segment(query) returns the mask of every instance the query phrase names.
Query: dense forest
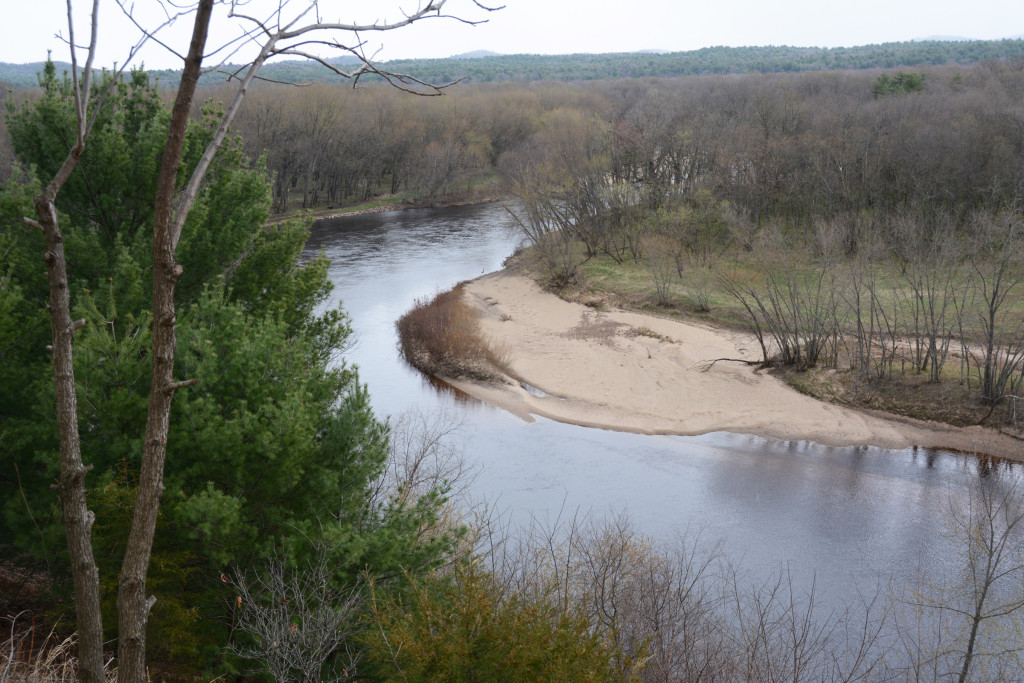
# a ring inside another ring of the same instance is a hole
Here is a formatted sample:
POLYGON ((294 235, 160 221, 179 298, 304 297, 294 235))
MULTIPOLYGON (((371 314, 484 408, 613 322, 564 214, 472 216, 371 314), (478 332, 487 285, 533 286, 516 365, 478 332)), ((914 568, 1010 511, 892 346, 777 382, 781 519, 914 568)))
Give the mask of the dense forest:
MULTIPOLYGON (((772 50, 702 50, 713 75, 661 76, 656 65, 674 55, 622 56, 656 70, 639 74, 596 71, 571 82, 467 83, 448 89, 443 97, 414 97, 371 83, 255 86, 235 120, 233 135, 202 186, 179 249, 177 367, 199 382, 176 400, 167 451, 166 490, 153 551, 152 588, 160 594, 149 626, 153 669, 175 676, 503 680, 511 669, 524 680, 861 680, 959 677, 961 681, 1020 678, 1018 592, 989 591, 999 577, 1020 586, 1020 497, 978 490, 949 532, 962 542, 968 565, 962 580, 913 590, 822 616, 783 574, 747 581, 712 544, 691 538, 657 549, 622 520, 534 531, 513 538, 464 515, 450 499, 454 474, 446 466, 433 466, 438 427, 409 432, 373 413, 356 371, 338 358, 349 332, 342 310, 322 310, 330 287, 322 258, 300 264, 299 257, 309 227, 302 220, 271 222, 296 210, 384 202, 442 202, 516 196, 521 227, 549 284, 571 288, 599 260, 636 265, 663 295, 663 311, 689 306, 687 313, 720 306, 716 286, 745 310, 766 358, 806 370, 817 366, 848 370, 861 381, 882 385, 902 374, 967 386, 970 401, 989 409, 1023 384, 1021 198, 1024 197, 1024 58, 1008 53, 936 57, 928 49, 1020 49, 1021 42, 903 44, 859 70, 835 70, 858 52, 808 51, 806 73, 776 65, 772 50), (980 577, 969 568, 1003 562, 1000 573, 980 577)), ((160 88, 147 73, 127 74, 99 110, 93 136, 58 203, 74 258, 68 285, 82 326, 75 354, 83 451, 94 466, 89 489, 104 610, 114 613, 117 573, 142 448, 153 328, 147 274, 153 249, 148 227, 161 143, 171 118, 160 88)), ((16 558, 20 591, 45 578, 51 616, 70 609, 61 513, 50 487, 57 468, 45 274, 39 264, 46 248, 21 219, 67 149, 74 116, 69 89, 56 68, 45 71, 41 88, 12 91, 0 146, 0 500, 3 557, 16 558)), ((193 167, 219 119, 226 86, 207 85, 184 139, 183 172, 193 167)))
MULTIPOLYGON (((467 82, 489 82, 553 80, 564 81, 727 74, 815 71, 909 67, 950 64, 963 65, 992 60, 1018 60, 1024 58, 1024 39, 948 41, 926 40, 838 48, 776 46, 744 47, 710 47, 684 52, 650 52, 555 55, 488 55, 466 58, 391 60, 380 65, 392 72, 411 74, 422 81, 439 84, 463 80, 467 82)), ((346 79, 313 62, 289 60, 268 64, 261 75, 268 80, 291 83, 345 83, 346 79)), ((37 84, 36 76, 43 62, 23 64, 0 63, 0 83, 6 82, 15 87, 31 87, 37 84)), ((150 70, 151 75, 165 83, 177 82, 178 71, 150 70)), ((233 69, 226 66, 222 72, 205 75, 201 83, 211 85, 233 69)), ((354 57, 333 60, 339 65, 356 63, 354 57)), ((70 65, 58 63, 58 69, 66 69, 70 65)))

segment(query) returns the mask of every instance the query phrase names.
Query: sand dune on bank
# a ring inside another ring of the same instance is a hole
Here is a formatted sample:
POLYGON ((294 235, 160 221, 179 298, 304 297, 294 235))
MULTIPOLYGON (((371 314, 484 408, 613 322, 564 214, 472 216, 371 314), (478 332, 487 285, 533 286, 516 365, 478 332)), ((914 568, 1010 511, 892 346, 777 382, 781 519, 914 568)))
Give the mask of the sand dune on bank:
POLYGON ((543 292, 531 279, 505 270, 475 279, 465 287, 466 302, 483 312, 483 331, 497 344, 506 344, 510 359, 509 385, 459 380, 451 383, 476 398, 500 406, 529 421, 535 415, 575 424, 634 432, 691 435, 721 430, 789 440, 809 440, 829 445, 870 445, 901 449, 913 445, 949 448, 1022 459, 1022 444, 985 428, 959 428, 883 416, 821 402, 795 391, 775 377, 740 363, 718 362, 708 369, 708 361, 720 358, 758 359, 760 353, 755 340, 740 334, 623 311, 596 311, 543 292))

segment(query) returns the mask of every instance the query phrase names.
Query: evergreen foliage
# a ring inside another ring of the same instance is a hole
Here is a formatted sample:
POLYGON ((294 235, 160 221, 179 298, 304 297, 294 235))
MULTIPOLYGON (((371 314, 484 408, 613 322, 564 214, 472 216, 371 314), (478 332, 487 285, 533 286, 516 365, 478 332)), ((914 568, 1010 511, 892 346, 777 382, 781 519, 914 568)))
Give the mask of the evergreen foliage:
POLYGON ((883 73, 874 84, 872 91, 876 99, 886 97, 891 95, 906 94, 923 91, 925 84, 925 74, 899 71, 894 77, 883 73))
MULTIPOLYGON (((389 427, 375 416, 355 370, 337 357, 351 330, 341 309, 322 310, 330 289, 324 257, 298 264, 309 226, 296 222, 266 227, 270 198, 264 166, 248 162, 236 143, 219 155, 183 233, 178 259, 185 270, 179 288, 177 366, 182 378, 198 380, 195 387, 180 392, 173 409, 161 510, 151 572, 151 589, 158 597, 150 623, 151 657, 168 662, 195 651, 185 667, 214 665, 227 641, 229 620, 221 575, 264 559, 276 548, 296 563, 318 545, 330 548, 335 581, 349 583, 365 572, 377 577, 395 577, 433 565, 448 552, 456 532, 438 532, 425 542, 420 535, 437 520, 446 491, 436 489, 413 501, 381 498, 377 485, 389 456, 389 427)), ((83 457, 94 468, 86 480, 97 519, 93 541, 101 573, 108 626, 112 625, 119 569, 133 505, 150 378, 150 288, 152 196, 169 115, 149 78, 140 70, 118 84, 115 93, 101 104, 89 147, 58 201, 65 227, 75 316, 88 322, 77 338, 75 361, 83 457)), ((43 74, 43 96, 30 106, 8 107, 7 122, 19 161, 35 173, 14 178, 0 190, 2 271, 0 278, 0 385, 11 388, 0 399, 0 536, 16 551, 47 560, 61 592, 67 576, 59 505, 49 485, 57 475, 57 439, 50 365, 42 236, 17 223, 17 217, 31 214, 31 196, 67 151, 74 117, 67 81, 59 80, 51 63, 43 74)), ((188 177, 219 115, 208 106, 201 121, 190 123, 180 177, 188 177)))
MULTIPOLYGON (((413 73, 424 82, 441 84, 461 80, 469 82, 487 82, 555 80, 565 81, 673 76, 889 68, 904 66, 958 64, 962 65, 993 60, 1019 61, 1024 58, 1024 39, 945 41, 911 41, 836 48, 783 46, 709 47, 683 52, 651 53, 646 52, 557 55, 487 55, 472 59, 458 58, 393 60, 384 64, 392 72, 413 73)), ((293 83, 304 82, 342 83, 348 81, 313 62, 292 60, 270 63, 261 71, 268 80, 293 83)), ((30 87, 36 84, 35 74, 42 65, 38 63, 21 65, 0 63, 0 78, 18 87, 30 87)), ((164 70, 150 73, 167 82, 176 82, 178 71, 164 70)), ((223 80, 223 76, 208 73, 201 81, 205 86, 223 80)), ((65 64, 59 64, 60 69, 70 68, 65 64)))

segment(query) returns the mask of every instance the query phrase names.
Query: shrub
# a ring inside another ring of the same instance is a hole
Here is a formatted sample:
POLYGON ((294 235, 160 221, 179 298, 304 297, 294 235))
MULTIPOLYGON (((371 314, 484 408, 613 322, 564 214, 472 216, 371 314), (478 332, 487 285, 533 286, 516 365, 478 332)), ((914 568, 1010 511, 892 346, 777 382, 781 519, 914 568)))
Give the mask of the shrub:
POLYGON ((415 581, 406 595, 382 598, 374 592, 371 596, 370 627, 366 633, 368 665, 374 677, 384 681, 506 681, 591 682, 629 680, 616 670, 614 653, 578 610, 566 609, 545 596, 527 597, 506 589, 475 562, 458 565, 450 576, 435 574, 415 581))
POLYGON ((450 290, 437 294, 432 300, 416 299, 413 308, 397 321, 400 349, 404 359, 418 369, 428 374, 452 377, 471 377, 481 379, 492 379, 496 371, 504 371, 508 363, 507 350, 494 348, 481 333, 479 322, 480 314, 462 300, 463 283, 450 290))

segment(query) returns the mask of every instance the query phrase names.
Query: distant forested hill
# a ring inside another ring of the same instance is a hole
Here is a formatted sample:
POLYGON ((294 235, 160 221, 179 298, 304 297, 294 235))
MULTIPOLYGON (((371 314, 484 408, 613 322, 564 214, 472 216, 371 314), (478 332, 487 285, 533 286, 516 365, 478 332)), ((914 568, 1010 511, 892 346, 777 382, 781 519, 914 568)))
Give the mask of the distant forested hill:
MULTIPOLYGON (((426 82, 441 83, 462 79, 472 82, 556 80, 563 81, 635 77, 655 77, 714 74, 910 67, 925 64, 966 64, 991 60, 1024 61, 1024 39, 1007 39, 995 41, 947 41, 935 40, 892 43, 846 48, 824 48, 777 46, 755 47, 713 47, 685 52, 656 53, 650 52, 558 55, 490 55, 467 59, 463 56, 444 59, 394 60, 384 64, 389 71, 411 74, 426 82)), ((288 82, 330 82, 343 80, 319 65, 309 61, 285 61, 267 65, 260 73, 265 79, 288 82)), ((0 63, 0 79, 16 87, 34 86, 41 63, 19 65, 0 63)), ((166 82, 177 82, 176 71, 150 71, 166 82)), ((208 82, 221 78, 211 74, 204 78, 208 82)), ((58 70, 70 68, 67 64, 58 63, 58 70)))

